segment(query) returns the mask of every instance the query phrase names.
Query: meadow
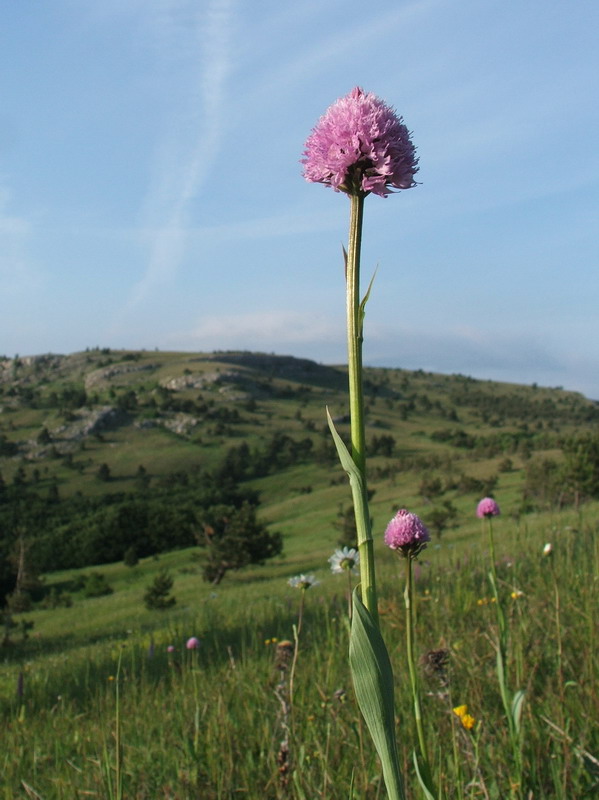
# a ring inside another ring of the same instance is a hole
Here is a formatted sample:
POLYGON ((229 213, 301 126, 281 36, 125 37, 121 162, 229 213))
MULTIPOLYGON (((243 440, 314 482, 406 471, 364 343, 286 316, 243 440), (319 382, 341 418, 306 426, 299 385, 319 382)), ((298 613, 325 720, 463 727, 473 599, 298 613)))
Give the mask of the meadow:
MULTIPOLYGON (((314 439, 314 454, 245 481, 261 497, 260 516, 283 533, 284 552, 265 563, 229 573, 218 587, 202 581, 202 547, 194 546, 153 554, 128 567, 121 561, 43 572, 43 595, 68 593, 72 605, 43 608, 41 602, 14 617, 17 626, 0 652, 0 710, 3 728, 0 761, 0 798, 9 798, 270 799, 374 800, 385 796, 378 761, 355 703, 347 662, 348 612, 346 576, 331 575, 327 560, 336 547, 349 497, 343 473, 320 456, 323 403, 343 405, 342 381, 328 368, 298 382, 270 367, 270 374, 252 375, 254 391, 239 400, 209 384, 202 391, 210 413, 190 430, 150 427, 146 437, 134 422, 147 417, 167 423, 182 413, 179 407, 150 408, 147 371, 119 373, 110 385, 97 353, 76 359, 93 371, 86 385, 104 393, 94 403, 114 402, 135 387, 138 407, 119 427, 75 442, 59 431, 65 416, 43 398, 75 384, 75 375, 43 375, 34 408, 5 396, 3 473, 8 485, 17 474, 44 493, 54 481, 63 495, 133 490, 140 462, 158 486, 159 469, 188 468, 201 456, 211 463, 244 440, 261 449, 274 429, 314 439), (145 608, 144 591, 163 568, 173 576, 176 605, 162 612, 145 608), (80 576, 100 572, 113 591, 103 596, 85 597, 80 576), (29 444, 46 426, 63 460, 29 444), (302 593, 287 582, 298 573, 313 573, 318 583, 302 593), (109 462, 112 476, 109 486, 95 478, 98 464, 109 462), (242 403, 243 418, 235 421, 231 410, 242 403), (197 650, 185 647, 192 635, 201 641, 197 650), (82 466, 76 470, 66 457, 70 451, 82 466), (133 383, 134 374, 146 383, 146 390, 133 383)), ((431 511, 449 501, 455 511, 419 557, 416 570, 416 644, 429 754, 441 798, 538 800, 593 797, 599 792, 599 704, 597 655, 599 502, 578 496, 585 484, 574 469, 558 475, 554 468, 532 469, 531 464, 568 463, 567 437, 592 431, 597 411, 591 402, 562 391, 500 385, 454 376, 370 370, 369 435, 376 438, 371 465, 381 628, 394 666, 398 741, 408 799, 422 797, 414 774, 412 701, 405 659, 404 573, 402 561, 381 542, 385 525, 400 503, 421 515, 433 532, 431 511), (503 513, 493 520, 498 593, 508 621, 506 683, 512 695, 522 691, 518 771, 497 677, 498 618, 489 579, 490 560, 485 522, 475 518, 476 503, 489 485, 503 513), (395 437, 394 447, 380 444, 383 434, 395 437)), ((187 380, 194 359, 162 354, 161 381, 187 380)), ((138 361, 156 363, 156 354, 139 354, 138 361)))
MULTIPOLYGON (((299 640, 292 707, 283 715, 280 692, 289 682, 289 663, 281 669, 280 641, 293 641, 300 597, 286 582, 291 573, 285 562, 237 574, 216 591, 202 584, 187 551, 148 560, 131 569, 120 564, 102 568, 116 591, 112 596, 76 602, 71 609, 33 612, 35 630, 2 667, 3 797, 246 798, 375 798, 384 796, 377 762, 355 705, 347 667, 347 607, 345 577, 328 574, 327 553, 311 535, 306 562, 321 582, 308 590, 299 640), (175 576, 176 608, 162 615, 144 610, 140 597, 151 573, 166 564, 175 576), (283 764, 279 749, 289 726, 289 751, 283 764), (186 650, 185 641, 194 634, 202 641, 199 650, 186 650)), ((486 540, 477 522, 463 542, 432 544, 421 556, 417 582, 418 650, 421 655, 425 724, 438 783, 446 798, 580 798, 593 795, 599 785, 599 706, 596 641, 599 550, 596 534, 596 506, 578 514, 536 515, 519 525, 504 517, 496 522, 498 577, 510 613, 509 686, 526 691, 522 719, 523 786, 513 786, 511 753, 495 670, 496 623, 487 576, 486 540), (476 725, 466 730, 452 709, 466 703, 476 725), (542 555, 547 541, 554 547, 551 556, 542 555)), ((395 666, 398 738, 410 798, 419 796, 411 764, 412 722, 404 653, 403 574, 396 556, 379 548, 382 628, 395 666)), ((73 576, 62 573, 49 579, 60 583, 73 576)))

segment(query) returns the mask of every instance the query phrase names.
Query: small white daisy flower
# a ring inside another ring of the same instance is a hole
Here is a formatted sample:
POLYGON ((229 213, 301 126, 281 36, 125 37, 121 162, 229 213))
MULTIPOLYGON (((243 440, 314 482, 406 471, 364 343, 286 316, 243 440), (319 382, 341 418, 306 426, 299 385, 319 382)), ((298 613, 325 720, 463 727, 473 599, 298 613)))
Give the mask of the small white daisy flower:
POLYGON ((357 569, 360 560, 359 553, 355 548, 349 548, 344 546, 342 549, 337 549, 334 553, 328 560, 330 564, 331 571, 335 574, 341 574, 351 570, 353 574, 357 574, 357 569))
POLYGON ((288 583, 292 588, 307 589, 314 586, 318 585, 321 581, 316 580, 315 576, 311 574, 300 574, 289 579, 288 583))

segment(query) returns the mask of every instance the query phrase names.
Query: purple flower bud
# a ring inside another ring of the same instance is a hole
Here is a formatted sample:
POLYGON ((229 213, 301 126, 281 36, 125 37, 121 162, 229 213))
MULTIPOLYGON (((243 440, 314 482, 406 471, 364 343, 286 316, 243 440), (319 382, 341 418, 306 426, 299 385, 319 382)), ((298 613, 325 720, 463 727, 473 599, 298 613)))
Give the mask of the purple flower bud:
POLYGON ((199 648, 200 646, 200 640, 195 637, 191 637, 187 640, 186 644, 186 648, 189 650, 194 650, 199 648))
POLYGON ((430 540, 429 531, 417 515, 409 512, 405 509, 401 509, 389 523, 384 534, 384 540, 386 545, 395 550, 399 550, 404 557, 415 558, 430 540))
POLYGON ((333 103, 321 118, 306 141, 302 160, 305 180, 321 183, 352 195, 366 195, 372 193, 385 197, 394 189, 407 189, 415 186, 414 176, 418 169, 418 162, 408 129, 393 109, 372 93, 366 93, 357 86, 346 96, 333 103))
POLYGON ((487 496, 480 501, 477 507, 476 513, 478 518, 489 518, 500 514, 500 510, 498 505, 494 499, 487 496))

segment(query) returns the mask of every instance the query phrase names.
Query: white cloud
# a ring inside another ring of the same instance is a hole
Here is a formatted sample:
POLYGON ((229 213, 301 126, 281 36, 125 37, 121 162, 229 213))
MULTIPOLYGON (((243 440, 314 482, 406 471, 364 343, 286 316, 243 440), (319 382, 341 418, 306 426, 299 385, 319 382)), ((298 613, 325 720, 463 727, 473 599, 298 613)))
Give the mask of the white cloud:
MULTIPOLYGON (((482 379, 550 386, 560 386, 585 393, 588 397, 599 397, 599 385, 594 378, 599 365, 574 353, 562 351, 544 343, 532 333, 491 332, 464 326, 435 332, 368 324, 364 350, 364 360, 367 365, 395 368, 418 369, 446 374, 463 374, 482 379), (580 380, 580 374, 590 375, 589 380, 580 380)), ((167 336, 163 344, 166 348, 208 352, 215 350, 241 350, 273 352, 311 359, 323 363, 347 363, 344 320, 338 317, 282 309, 278 311, 250 312, 243 314, 217 314, 204 316, 191 330, 181 330, 167 336)))
POLYGON ((563 366, 562 359, 534 335, 484 331, 473 327, 461 326, 443 330, 427 331, 374 325, 368 329, 366 341, 371 360, 381 363, 386 358, 392 357, 395 363, 403 362, 433 371, 470 373, 483 370, 499 370, 523 372, 527 369, 558 370, 563 366))
POLYGON ((400 367, 449 374, 460 373, 478 378, 526 384, 536 383, 547 386, 560 386, 585 393, 588 397, 599 397, 599 383, 596 379, 599 363, 592 357, 582 357, 576 351, 544 342, 532 332, 490 331, 464 326, 443 330, 429 331, 373 325, 367 328, 365 344, 365 363, 375 366, 400 367))
POLYGON ((186 349, 210 350, 219 349, 272 350, 279 352, 286 351, 320 360, 343 360, 345 338, 343 320, 323 315, 284 310, 276 311, 252 312, 244 314, 224 314, 204 316, 192 330, 177 332, 168 337, 168 345, 186 349))

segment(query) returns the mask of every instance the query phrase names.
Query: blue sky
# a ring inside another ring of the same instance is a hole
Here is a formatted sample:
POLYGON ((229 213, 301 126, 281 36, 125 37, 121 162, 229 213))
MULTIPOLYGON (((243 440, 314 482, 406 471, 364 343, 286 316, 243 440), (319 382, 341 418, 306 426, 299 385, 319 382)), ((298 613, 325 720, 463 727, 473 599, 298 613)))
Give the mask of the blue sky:
POLYGON ((299 162, 306 137, 328 105, 358 84, 395 107, 411 131, 420 156, 419 186, 386 199, 370 196, 366 202, 363 260, 365 283, 378 266, 366 322, 365 363, 570 388, 599 399, 599 105, 597 101, 599 5, 595 0, 380 0, 374 5, 345 0, 80 0, 27 0, 0 4, 0 354, 69 353, 94 346, 199 350, 239 348, 305 356, 327 364, 345 362, 344 293, 341 247, 347 235, 347 197, 303 180, 299 162))

